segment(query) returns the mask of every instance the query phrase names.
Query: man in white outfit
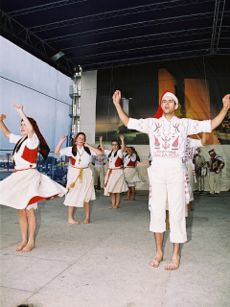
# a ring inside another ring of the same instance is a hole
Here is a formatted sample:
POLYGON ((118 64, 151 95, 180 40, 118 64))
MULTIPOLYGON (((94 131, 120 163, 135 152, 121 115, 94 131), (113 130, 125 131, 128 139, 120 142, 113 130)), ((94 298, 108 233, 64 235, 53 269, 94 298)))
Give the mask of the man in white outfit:
POLYGON ((185 218, 185 192, 183 163, 182 161, 185 155, 185 147, 187 136, 203 132, 210 132, 218 126, 223 120, 230 106, 230 94, 223 97, 223 107, 219 114, 212 120, 202 121, 193 120, 184 118, 180 119, 174 115, 175 111, 178 107, 178 99, 172 92, 165 92, 161 100, 161 104, 163 111, 163 116, 158 119, 156 118, 138 119, 129 118, 122 108, 120 103, 121 97, 121 91, 114 91, 113 101, 121 121, 130 129, 134 129, 149 135, 152 163, 149 169, 150 193, 150 203, 151 207, 150 216, 150 231, 154 232, 156 247, 156 255, 151 262, 151 267, 158 267, 163 258, 163 235, 166 229, 165 220, 166 205, 168 201, 171 228, 170 233, 170 240, 173 244, 173 253, 171 261, 165 268, 169 270, 174 270, 179 267, 180 259, 180 244, 187 241, 185 218))

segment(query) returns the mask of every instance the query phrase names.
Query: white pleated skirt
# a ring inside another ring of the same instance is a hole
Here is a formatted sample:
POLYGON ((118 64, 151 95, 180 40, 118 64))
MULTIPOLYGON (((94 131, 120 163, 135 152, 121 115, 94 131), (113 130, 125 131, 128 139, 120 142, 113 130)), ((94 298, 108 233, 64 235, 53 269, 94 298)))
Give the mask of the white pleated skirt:
POLYGON ((68 170, 67 179, 67 186, 68 191, 65 197, 64 205, 67 206, 79 207, 83 207, 85 202, 89 203, 88 202, 96 199, 93 178, 92 171, 90 168, 78 169, 70 166, 68 170), (71 188, 71 184, 72 186, 74 182, 74 187, 71 188))
POLYGON ((41 173, 36 169, 29 169, 27 170, 23 170, 17 171, 13 173, 9 176, 0 182, 0 205, 8 206, 17 209, 30 209, 30 207, 34 207, 37 202, 57 196, 62 197, 67 191, 65 188, 51 179, 47 176, 41 173))
POLYGON ((140 182, 141 181, 138 175, 137 169, 135 167, 131 167, 129 168, 125 168, 124 171, 125 180, 128 186, 135 186, 137 182, 140 182))
POLYGON ((125 181, 125 178, 123 169, 108 169, 107 173, 106 174, 105 178, 104 195, 109 197, 110 193, 119 193, 126 192, 128 189, 128 187, 125 181))

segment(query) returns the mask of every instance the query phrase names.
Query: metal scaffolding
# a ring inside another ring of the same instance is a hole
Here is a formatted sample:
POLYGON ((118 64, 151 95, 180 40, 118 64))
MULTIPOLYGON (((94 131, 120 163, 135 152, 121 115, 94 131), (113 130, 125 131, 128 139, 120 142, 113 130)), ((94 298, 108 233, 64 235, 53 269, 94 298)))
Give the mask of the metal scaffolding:
POLYGON ((72 137, 77 134, 80 130, 80 125, 81 105, 81 82, 82 74, 83 70, 79 64, 74 70, 74 74, 72 80, 72 84, 70 85, 70 89, 69 94, 72 100, 72 105, 70 115, 71 119, 72 117, 71 129, 70 133, 72 137))

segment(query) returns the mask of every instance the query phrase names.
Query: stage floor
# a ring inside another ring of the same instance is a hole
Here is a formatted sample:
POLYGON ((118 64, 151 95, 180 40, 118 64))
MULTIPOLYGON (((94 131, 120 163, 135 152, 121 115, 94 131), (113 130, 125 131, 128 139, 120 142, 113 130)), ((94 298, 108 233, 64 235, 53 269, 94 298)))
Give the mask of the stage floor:
MULTIPOLYGON (((187 221, 188 241, 182 248, 182 256, 180 269, 170 272, 163 269, 170 258, 172 247, 166 232, 165 255, 164 260, 158 269, 151 268, 148 264, 154 254, 154 246, 153 235, 148 231, 149 215, 147 203, 147 193, 139 191, 135 201, 131 202, 122 201, 120 209, 108 209, 111 200, 97 191, 97 199, 92 206, 92 223, 88 225, 66 225, 66 209, 62 204, 63 199, 52 200, 39 205, 38 214, 38 230, 36 248, 30 253, 15 252, 15 247, 20 238, 16 210, 0 206, 1 220, 1 296, 0 307, 15 307, 19 304, 25 303, 33 303, 35 307, 171 307, 188 307, 193 306, 206 307, 222 307, 229 305, 230 297, 229 287, 230 265, 229 223, 230 219, 230 192, 222 192, 218 197, 200 196, 196 195, 194 210, 187 221)), ((79 218, 83 219, 83 209, 78 209, 79 218)))

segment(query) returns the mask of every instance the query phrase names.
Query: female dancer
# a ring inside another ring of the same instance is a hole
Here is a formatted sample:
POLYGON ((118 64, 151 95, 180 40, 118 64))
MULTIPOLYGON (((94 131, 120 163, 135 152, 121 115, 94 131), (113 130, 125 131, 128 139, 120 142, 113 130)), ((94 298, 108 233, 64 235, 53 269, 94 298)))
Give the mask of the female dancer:
POLYGON ((7 118, 4 114, 0 114, 0 128, 5 136, 9 138, 10 143, 16 143, 15 147, 13 151, 13 157, 15 164, 15 172, 0 182, 0 204, 18 209, 19 221, 21 232, 22 240, 15 250, 29 253, 35 246, 36 218, 34 209, 37 209, 37 202, 42 200, 51 198, 55 196, 62 196, 66 193, 66 189, 52 180, 48 177, 40 173, 36 169, 36 163, 38 152, 43 156, 44 160, 48 157, 49 148, 45 140, 40 132, 35 120, 25 115, 22 105, 16 105, 15 107, 21 119, 21 124, 20 128, 21 136, 19 135, 12 134, 3 121, 7 118))
POLYGON ((70 157, 70 161, 67 176, 67 186, 68 192, 65 198, 64 205, 68 207, 68 224, 79 224, 80 222, 74 219, 75 207, 84 207, 85 211, 85 215, 84 224, 90 224, 90 206, 89 204, 90 200, 95 200, 95 195, 94 184, 93 180, 92 171, 89 167, 89 163, 91 162, 91 155, 101 155, 102 151, 87 144, 86 141, 86 136, 84 132, 79 132, 74 138, 72 147, 67 147, 60 149, 66 140, 66 136, 62 137, 56 147, 55 152, 61 156, 65 155, 66 156, 70 157))
POLYGON ((128 186, 128 188, 126 200, 135 200, 135 189, 136 183, 140 181, 139 177, 138 176, 137 170, 136 168, 137 162, 140 162, 140 159, 134 147, 126 147, 126 152, 124 155, 123 164, 124 162, 124 173, 126 182, 128 186))
POLYGON ((121 141, 122 145, 119 149, 119 144, 117 140, 113 140, 111 144, 112 144, 112 150, 105 150, 102 142, 102 140, 100 145, 108 159, 108 169, 105 177, 104 190, 104 195, 107 196, 111 196, 112 205, 111 208, 115 209, 119 208, 120 204, 120 193, 125 192, 129 189, 128 188, 127 185, 125 181, 124 172, 122 168, 123 164, 123 153, 125 149, 124 141, 124 137, 120 136, 121 141))

